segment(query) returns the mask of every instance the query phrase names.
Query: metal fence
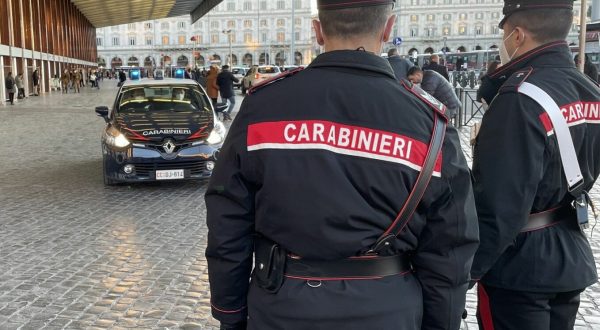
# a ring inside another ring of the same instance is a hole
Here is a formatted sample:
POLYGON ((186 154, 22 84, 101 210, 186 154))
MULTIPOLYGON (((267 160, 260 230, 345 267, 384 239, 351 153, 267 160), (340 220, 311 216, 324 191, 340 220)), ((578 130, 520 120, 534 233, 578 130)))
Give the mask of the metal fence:
POLYGON ((454 121, 455 126, 459 128, 473 123, 475 121, 479 120, 483 117, 485 110, 483 104, 476 100, 477 89, 474 89, 458 87, 455 88, 455 92, 462 104, 454 121))

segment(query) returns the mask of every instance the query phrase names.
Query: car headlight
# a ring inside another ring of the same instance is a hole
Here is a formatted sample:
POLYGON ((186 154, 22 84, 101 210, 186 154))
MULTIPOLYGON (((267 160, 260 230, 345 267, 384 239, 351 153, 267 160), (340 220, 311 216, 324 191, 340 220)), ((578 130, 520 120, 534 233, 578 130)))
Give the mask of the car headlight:
POLYGON ((213 145, 222 143, 225 137, 226 133, 226 129, 223 123, 217 120, 212 131, 207 139, 207 143, 213 145))
POLYGON ((120 131, 113 127, 111 127, 105 131, 105 140, 108 145, 113 147, 120 148, 125 148, 129 146, 130 142, 120 131))

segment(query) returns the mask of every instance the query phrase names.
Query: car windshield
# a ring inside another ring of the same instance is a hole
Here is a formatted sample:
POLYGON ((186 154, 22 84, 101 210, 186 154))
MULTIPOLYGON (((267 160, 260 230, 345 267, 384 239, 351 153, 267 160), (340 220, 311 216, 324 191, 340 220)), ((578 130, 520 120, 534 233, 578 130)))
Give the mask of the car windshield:
POLYGON ((126 114, 133 113, 187 112, 188 113, 211 112, 211 108, 202 90, 192 85, 153 85, 149 86, 134 86, 124 87, 118 99, 118 103, 117 112, 126 114))
POLYGON ((258 73, 263 74, 271 74, 278 73, 280 72, 278 67, 259 67, 258 69, 258 73))
POLYGON ((241 75, 245 74, 245 70, 243 69, 238 68, 234 68, 232 71, 233 74, 243 74, 241 75))

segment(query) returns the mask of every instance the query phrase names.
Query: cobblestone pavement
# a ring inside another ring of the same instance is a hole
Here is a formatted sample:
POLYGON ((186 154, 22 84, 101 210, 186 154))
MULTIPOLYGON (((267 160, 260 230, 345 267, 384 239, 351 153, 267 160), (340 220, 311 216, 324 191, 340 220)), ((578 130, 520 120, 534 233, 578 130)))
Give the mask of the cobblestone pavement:
MULTIPOLYGON (((80 94, 56 94, 29 98, 12 106, 0 106, 0 216, 0 329, 217 329, 218 323, 210 317, 206 261, 203 255, 206 242, 205 211, 203 198, 205 184, 197 182, 162 183, 112 187, 104 187, 102 180, 100 136, 105 122, 94 114, 94 106, 111 104, 116 90, 116 81, 105 80, 100 91, 87 88, 80 94)), ((585 291, 576 329, 600 329, 600 288, 595 286, 585 291)), ((469 317, 464 329, 476 329, 474 316, 475 296, 471 291, 468 296, 469 317)), ((591 242, 600 261, 600 232, 591 242)), ((598 184, 593 194, 600 201, 600 190, 598 184)), ((461 132, 467 147, 468 129, 461 132)))

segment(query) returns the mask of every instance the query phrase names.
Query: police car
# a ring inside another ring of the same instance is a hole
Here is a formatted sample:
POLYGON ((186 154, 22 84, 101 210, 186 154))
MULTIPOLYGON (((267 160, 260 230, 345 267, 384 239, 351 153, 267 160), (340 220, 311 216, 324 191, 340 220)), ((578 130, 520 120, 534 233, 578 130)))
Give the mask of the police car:
MULTIPOLYGON (((96 113, 106 121, 106 126, 101 139, 103 159, 103 168, 104 184, 111 185, 126 182, 195 179, 205 179, 210 177, 220 148, 226 134, 226 129, 216 116, 210 100, 203 89, 197 82, 187 79, 172 79, 166 78, 159 80, 140 79, 134 74, 120 88, 112 109, 105 106, 96 108, 96 113)), ((184 72, 175 75, 182 78, 184 72)))

